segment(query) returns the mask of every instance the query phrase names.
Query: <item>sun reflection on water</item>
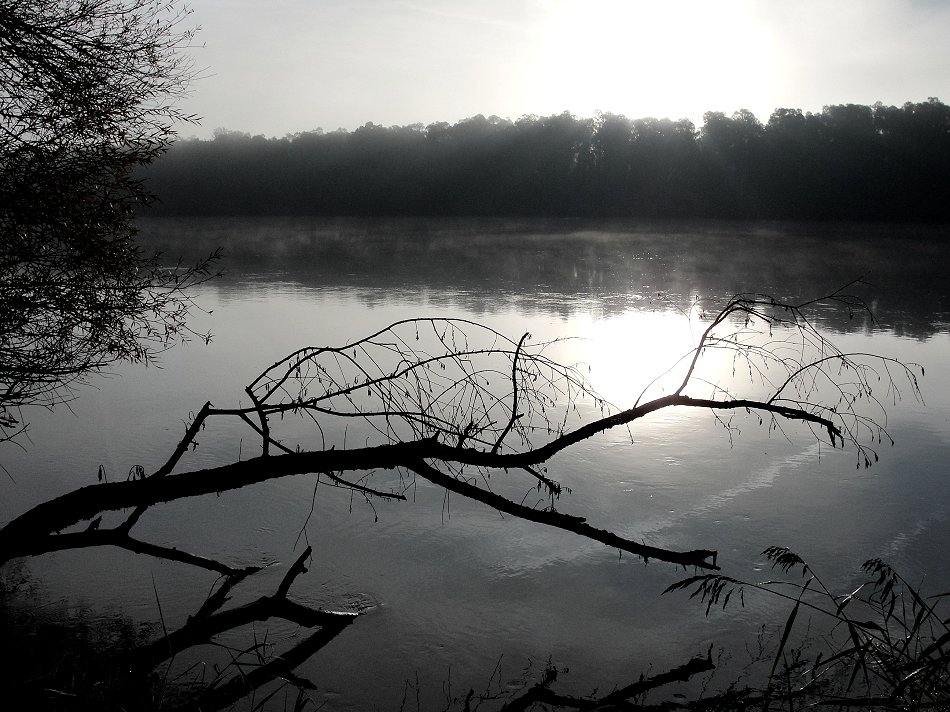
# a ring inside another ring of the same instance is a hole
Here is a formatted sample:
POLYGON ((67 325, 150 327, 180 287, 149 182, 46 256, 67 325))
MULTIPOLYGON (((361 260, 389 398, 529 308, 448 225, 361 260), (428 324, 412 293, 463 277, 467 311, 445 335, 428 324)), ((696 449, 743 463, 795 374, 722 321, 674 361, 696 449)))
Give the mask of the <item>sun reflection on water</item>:
MULTIPOLYGON (((629 408, 635 404, 671 393, 677 389, 686 375, 695 347, 707 325, 695 310, 687 313, 672 309, 647 311, 631 309, 620 314, 597 319, 585 316, 576 320, 577 333, 581 338, 576 342, 577 360, 589 366, 589 378, 595 390, 608 401, 621 408, 629 408)), ((727 375, 728 364, 714 354, 708 352, 703 357, 697 375, 703 382, 717 383, 727 375)), ((701 395, 694 386, 692 395, 701 395)))

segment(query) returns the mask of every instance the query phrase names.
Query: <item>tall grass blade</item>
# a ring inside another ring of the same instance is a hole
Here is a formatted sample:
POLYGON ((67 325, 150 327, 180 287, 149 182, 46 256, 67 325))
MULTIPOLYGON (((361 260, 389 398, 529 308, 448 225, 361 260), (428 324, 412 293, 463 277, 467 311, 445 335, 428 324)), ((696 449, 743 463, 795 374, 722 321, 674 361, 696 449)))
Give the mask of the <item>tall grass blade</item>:
POLYGON ((800 594, 787 619, 773 663, 769 677, 774 677, 779 661, 783 658, 783 654, 796 618, 801 604, 801 600, 813 579, 809 579, 803 586, 800 594))

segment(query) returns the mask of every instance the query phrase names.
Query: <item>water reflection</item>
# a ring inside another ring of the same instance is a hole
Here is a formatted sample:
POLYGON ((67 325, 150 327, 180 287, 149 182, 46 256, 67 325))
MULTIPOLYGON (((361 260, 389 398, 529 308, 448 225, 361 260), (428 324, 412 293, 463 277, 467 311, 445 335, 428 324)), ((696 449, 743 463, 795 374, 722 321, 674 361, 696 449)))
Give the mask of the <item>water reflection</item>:
MULTIPOLYGON (((551 354, 567 362, 587 363, 595 386, 614 403, 628 404, 694 344, 700 324, 693 302, 750 289, 791 297, 813 296, 862 275, 873 284, 861 290, 878 311, 877 324, 829 311, 820 320, 845 350, 880 352, 926 365, 927 409, 906 401, 892 407, 888 424, 898 442, 871 471, 855 470, 854 454, 817 445, 803 429, 771 434, 753 416, 737 415, 735 439, 707 413, 665 413, 575 447, 550 463, 551 473, 573 491, 558 507, 646 543, 681 549, 709 546, 736 572, 754 571, 765 544, 788 544, 845 581, 868 556, 890 556, 914 578, 945 582, 950 574, 941 545, 950 533, 950 490, 945 464, 950 456, 950 341, 947 331, 946 241, 922 244, 880 228, 853 228, 831 242, 819 226, 796 231, 730 225, 617 228, 600 231, 569 223, 529 226, 415 223, 392 225, 290 221, 147 223, 144 234, 158 244, 176 235, 193 250, 224 243, 232 256, 226 278, 203 289, 198 327, 216 333, 211 345, 175 349, 165 356, 162 369, 123 368, 75 401, 74 413, 35 414, 29 451, 2 453, 18 485, 5 480, 0 516, 5 521, 32 504, 94 480, 100 462, 113 474, 160 462, 180 437, 182 420, 208 398, 221 408, 241 402, 244 386, 264 367, 304 344, 339 344, 411 315, 455 316, 479 321, 515 338, 529 330, 537 341, 564 337, 551 354)), ((379 606, 302 672, 333 693, 334 707, 395 707, 404 682, 419 673, 431 689, 439 689, 450 667, 458 686, 482 684, 498 660, 554 657, 574 670, 566 687, 580 694, 703 651, 710 642, 738 644, 758 626, 760 609, 705 619, 701 611, 657 594, 680 572, 634 561, 572 535, 497 516, 495 512, 419 483, 410 503, 367 506, 308 477, 168 506, 149 514, 142 536, 237 563, 289 558, 300 533, 319 545, 311 575, 295 584, 307 602, 371 601, 379 606)), ((136 620, 155 621, 153 575, 168 619, 193 610, 209 584, 128 555, 111 553, 102 557, 58 555, 29 563, 55 595, 120 605, 136 620)), ((186 466, 203 467, 253 454, 246 430, 228 425, 207 431, 186 466)), ((519 499, 526 494, 501 478, 491 484, 519 499)), ((715 382, 732 370, 720 363, 706 377, 715 382)))
MULTIPOLYGON (((880 327, 920 339, 947 328, 950 307, 940 266, 946 264, 950 245, 950 229, 941 226, 837 225, 809 224, 797 225, 714 222, 600 223, 593 225, 576 221, 326 220, 294 218, 261 220, 206 218, 143 221, 143 237, 173 254, 197 255, 223 244, 229 256, 228 269, 251 280, 264 273, 268 282, 281 273, 304 288, 348 290, 372 307, 388 299, 433 294, 448 297, 450 306, 485 315, 509 308, 530 312, 540 310, 566 318, 592 305, 600 314, 623 312, 658 292, 681 308, 700 297, 714 299, 753 289, 791 300, 813 297, 858 278, 868 282, 860 294, 872 305, 880 327)), ((828 314, 829 329, 873 328, 868 322, 851 323, 846 316, 828 314)))

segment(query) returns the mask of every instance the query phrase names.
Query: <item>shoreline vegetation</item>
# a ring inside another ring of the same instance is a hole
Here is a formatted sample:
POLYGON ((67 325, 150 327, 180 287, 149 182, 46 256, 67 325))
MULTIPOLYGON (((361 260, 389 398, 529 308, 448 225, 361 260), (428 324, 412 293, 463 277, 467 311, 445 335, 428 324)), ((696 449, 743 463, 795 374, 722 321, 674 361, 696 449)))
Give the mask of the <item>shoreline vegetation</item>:
POLYGON ((161 198, 148 215, 479 216, 512 217, 694 218, 784 220, 836 220, 940 222, 950 221, 950 107, 935 97, 926 101, 895 106, 846 104, 827 106, 819 113, 777 108, 765 124, 748 111, 705 113, 702 128, 685 119, 629 118, 608 112, 586 119, 566 113, 544 117, 526 116, 516 120, 479 115, 456 122, 384 127, 370 122, 353 131, 307 131, 276 139, 218 128, 212 140, 182 139, 141 173, 149 190, 161 198))

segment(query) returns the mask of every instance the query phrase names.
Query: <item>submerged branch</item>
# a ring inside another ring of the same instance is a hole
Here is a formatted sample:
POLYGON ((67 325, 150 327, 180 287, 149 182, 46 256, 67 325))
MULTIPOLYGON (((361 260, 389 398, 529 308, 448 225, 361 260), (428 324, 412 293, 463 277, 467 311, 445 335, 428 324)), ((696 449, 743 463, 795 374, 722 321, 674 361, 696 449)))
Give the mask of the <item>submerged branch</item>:
POLYGON ((550 509, 536 509, 513 502, 501 496, 440 472, 422 460, 408 466, 411 470, 427 480, 448 490, 462 495, 524 520, 540 523, 577 534, 588 539, 637 555, 647 561, 654 559, 684 566, 690 566, 703 569, 718 569, 716 562, 717 552, 703 549, 680 552, 647 545, 624 538, 612 532, 589 525, 584 517, 570 515, 550 509))
POLYGON ((598 710, 628 710, 641 709, 640 705, 634 704, 629 700, 643 695, 648 692, 676 682, 684 682, 699 674, 710 672, 716 668, 708 656, 692 658, 685 664, 651 677, 644 677, 635 682, 599 698, 595 697, 581 698, 556 693, 549 687, 556 679, 556 671, 552 671, 522 695, 511 700, 503 707, 506 712, 522 712, 533 709, 538 705, 544 705, 544 709, 574 709, 583 712, 598 710))

